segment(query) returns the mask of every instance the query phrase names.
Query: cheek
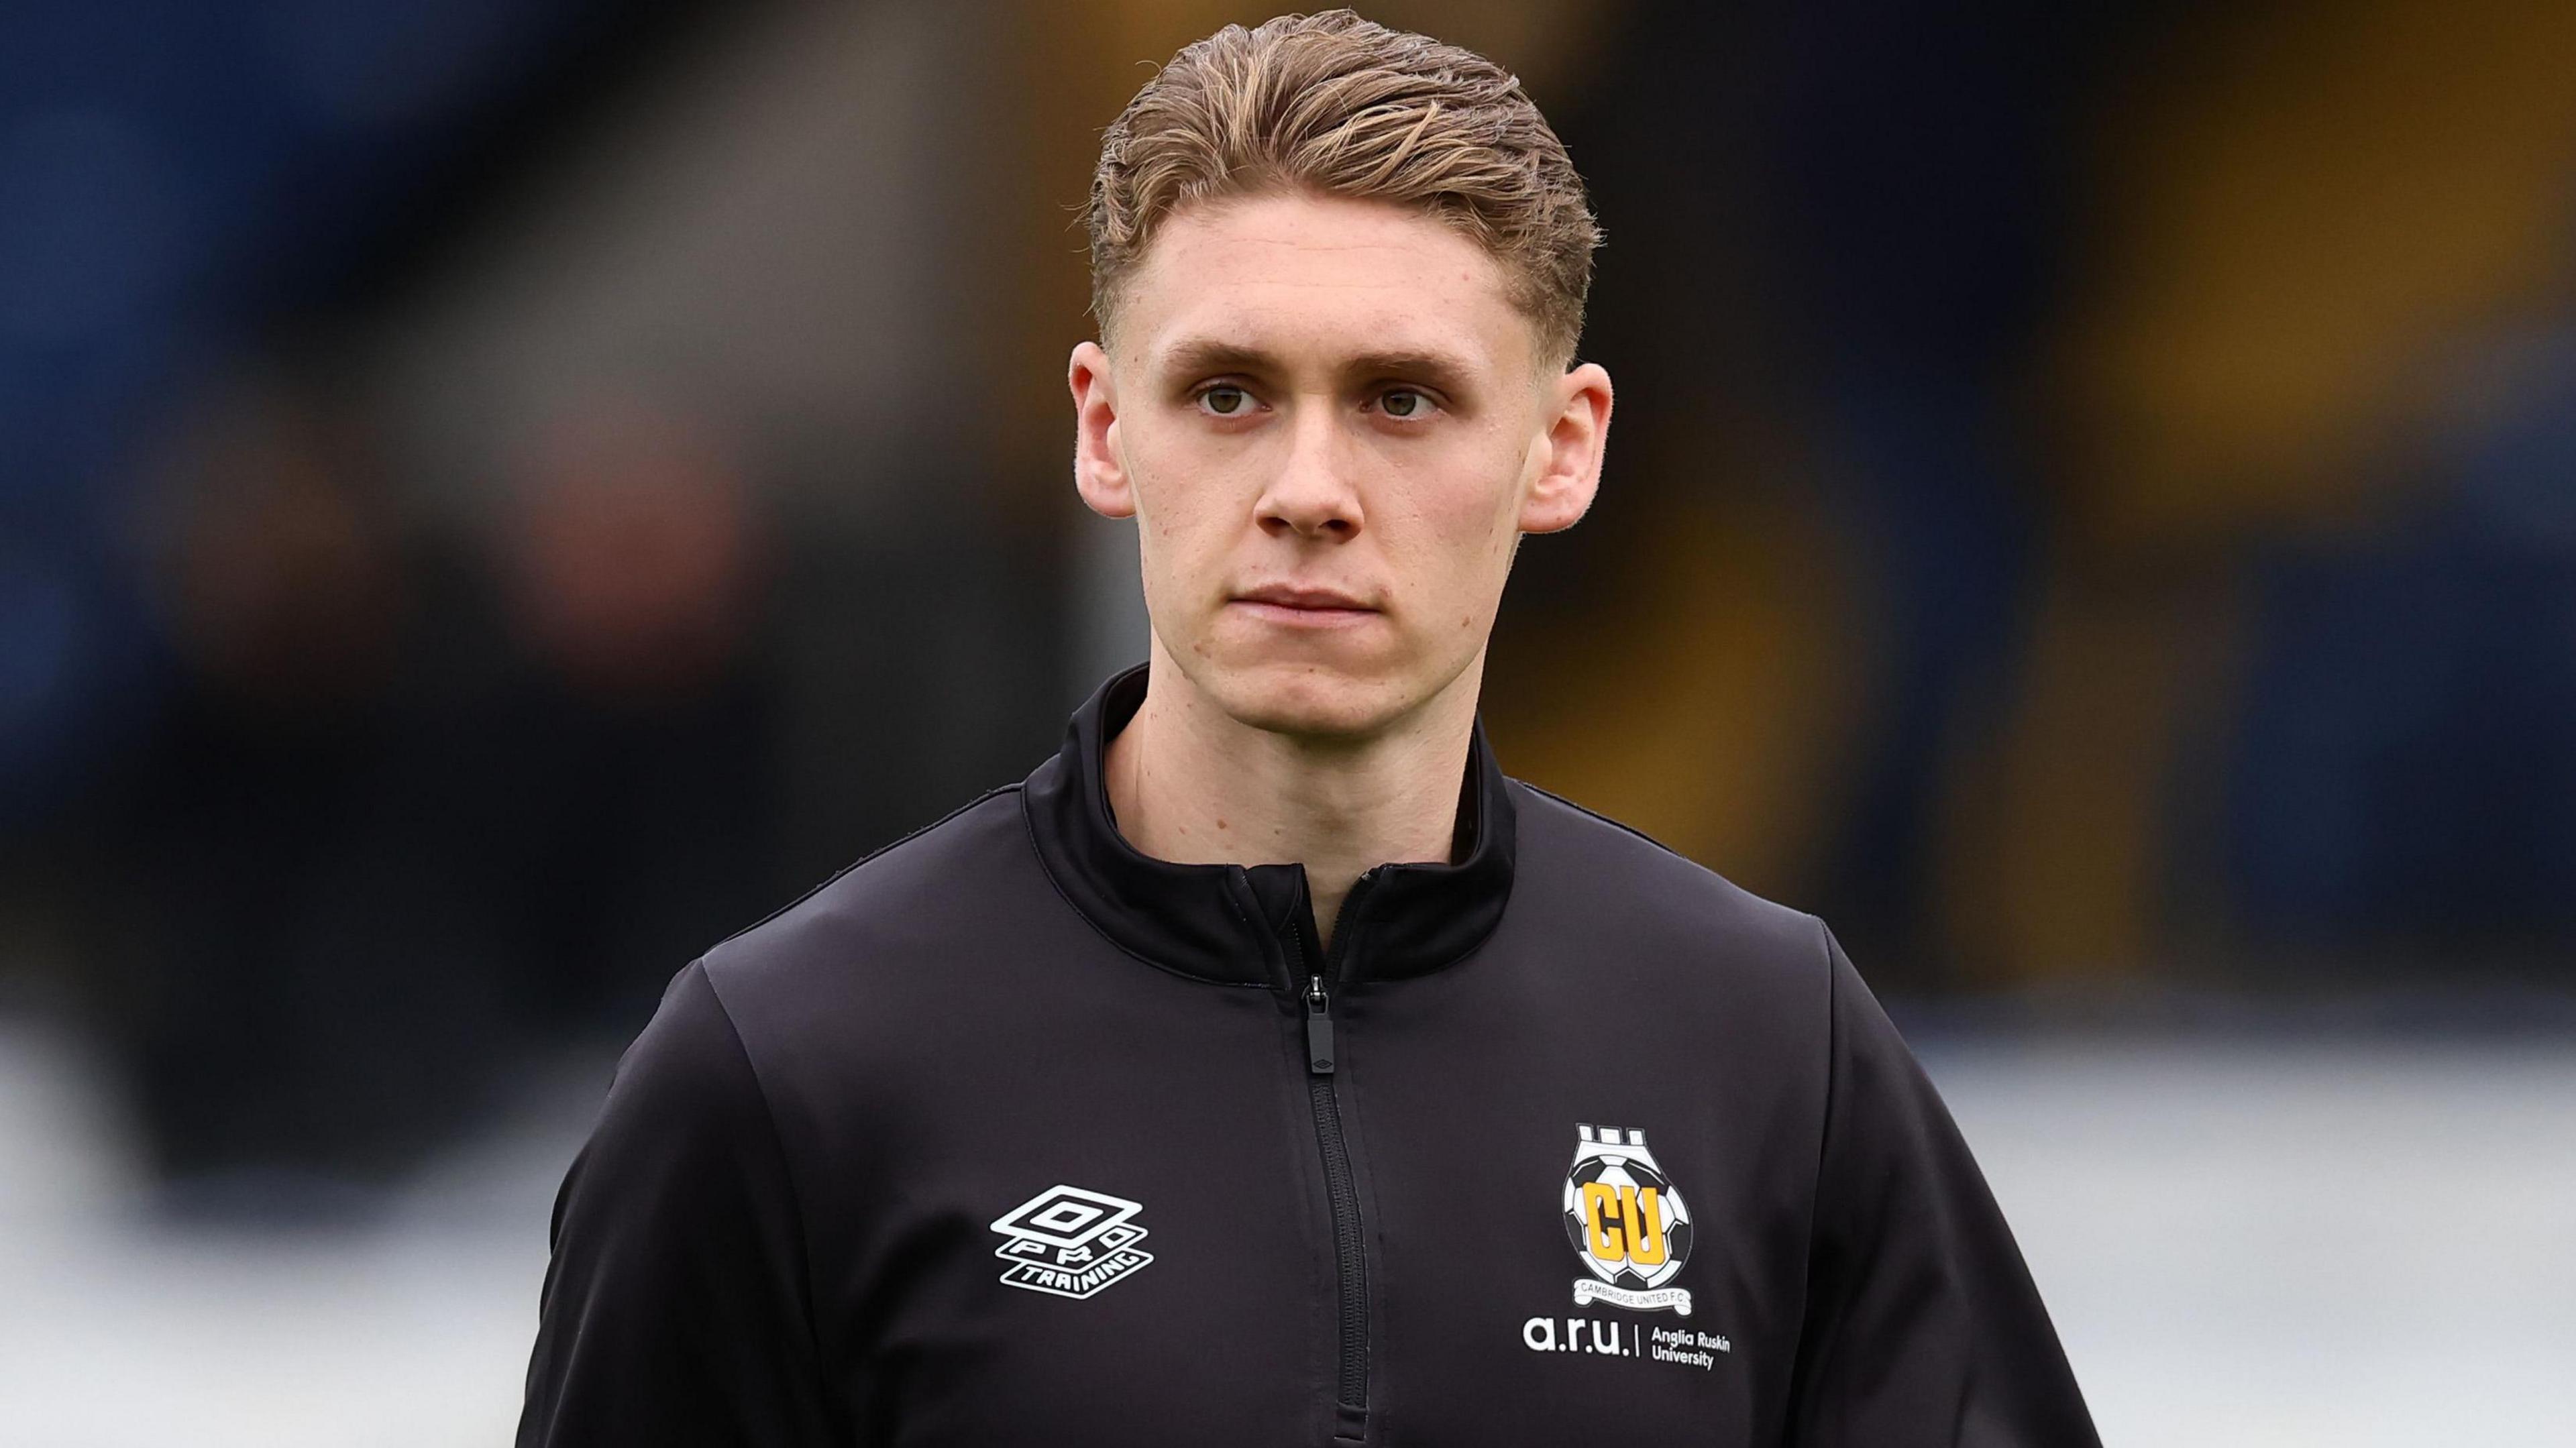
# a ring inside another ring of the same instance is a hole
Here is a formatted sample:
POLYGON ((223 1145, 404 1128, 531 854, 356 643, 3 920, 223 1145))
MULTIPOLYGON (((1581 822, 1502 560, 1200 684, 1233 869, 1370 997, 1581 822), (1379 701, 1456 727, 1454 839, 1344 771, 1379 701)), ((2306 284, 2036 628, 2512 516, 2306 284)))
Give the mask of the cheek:
POLYGON ((1174 457, 1170 441, 1147 427, 1138 426, 1129 432, 1123 454, 1138 508, 1138 525, 1149 550, 1161 539, 1168 539, 1181 521, 1181 511, 1190 501, 1187 490, 1174 485, 1193 474, 1186 460, 1174 457))
POLYGON ((1497 424, 1482 422, 1409 447, 1385 449, 1375 457, 1391 485, 1384 501, 1401 512, 1405 530, 1453 547, 1474 543, 1517 515, 1509 502, 1516 493, 1520 461, 1497 424))
POLYGON ((1233 530, 1228 526, 1226 475, 1216 459, 1202 455, 1177 440, 1148 434, 1130 439, 1125 457, 1135 492, 1140 549, 1146 572, 1177 583, 1216 568, 1233 530))
POLYGON ((1435 579, 1439 597, 1420 599, 1442 623, 1473 627, 1490 618, 1511 559, 1519 514, 1514 458, 1479 456, 1443 476, 1439 485, 1418 490, 1403 522, 1411 543, 1397 551, 1408 555, 1400 572, 1430 586, 1435 579))

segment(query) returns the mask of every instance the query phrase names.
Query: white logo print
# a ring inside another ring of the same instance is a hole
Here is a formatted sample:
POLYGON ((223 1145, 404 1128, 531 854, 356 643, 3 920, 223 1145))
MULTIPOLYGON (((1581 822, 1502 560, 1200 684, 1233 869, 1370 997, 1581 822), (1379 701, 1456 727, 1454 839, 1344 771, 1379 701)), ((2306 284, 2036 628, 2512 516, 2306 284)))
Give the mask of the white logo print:
POLYGON ((1690 1252, 1695 1231, 1685 1202, 1645 1145, 1643 1131, 1578 1125, 1578 1142, 1562 1195, 1565 1231, 1580 1260, 1594 1276, 1574 1282, 1574 1304, 1582 1307, 1597 1301, 1639 1311, 1669 1309, 1686 1318, 1693 1308, 1689 1290, 1664 1286, 1682 1267, 1690 1252))
POLYGON ((1154 1257, 1136 1246, 1149 1233, 1129 1220, 1143 1209, 1138 1202, 1061 1184, 1040 1193, 991 1222, 990 1228, 1007 1239, 994 1254, 1012 1265, 998 1279, 1006 1285, 1077 1299, 1087 1298, 1151 1263, 1154 1257))

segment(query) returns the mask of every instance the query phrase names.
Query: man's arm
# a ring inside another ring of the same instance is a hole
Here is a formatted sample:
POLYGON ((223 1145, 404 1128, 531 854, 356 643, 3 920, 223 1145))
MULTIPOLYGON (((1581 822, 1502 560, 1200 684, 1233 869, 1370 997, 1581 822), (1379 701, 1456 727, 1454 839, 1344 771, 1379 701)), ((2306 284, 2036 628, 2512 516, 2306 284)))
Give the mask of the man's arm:
POLYGON ((600 1120, 571 1168, 555 1205, 539 1332, 529 1372, 518 1448, 815 1448, 836 1442, 812 1329, 802 1223, 779 1139, 744 1048, 700 963, 674 977, 654 1018, 621 1060, 600 1120))
POLYGON ((1828 931, 1832 1002, 1830 1077, 1810 1255, 1807 1306, 1791 1391, 1789 1442, 1804 1448, 1915 1448, 1919 1445, 2029 1445, 2033 1448, 2098 1448, 2098 1437, 2029 1273, 1978 1168, 1928 1079, 1828 931))

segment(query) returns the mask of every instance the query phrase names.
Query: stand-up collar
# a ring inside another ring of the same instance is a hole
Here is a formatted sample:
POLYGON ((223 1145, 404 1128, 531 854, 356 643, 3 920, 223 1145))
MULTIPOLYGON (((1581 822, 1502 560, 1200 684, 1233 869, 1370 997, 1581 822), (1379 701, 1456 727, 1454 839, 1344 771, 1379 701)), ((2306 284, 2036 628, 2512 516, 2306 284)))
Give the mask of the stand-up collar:
POLYGON ((1302 864, 1179 864, 1146 857, 1118 833, 1107 797, 1104 746, 1134 715, 1146 695, 1147 669, 1140 665, 1112 678, 1073 715, 1061 751, 1027 778, 1022 803, 1042 863, 1061 892, 1092 925, 1125 950, 1165 969, 1207 980, 1298 989, 1310 974, 1326 974, 1334 984, 1422 975, 1455 963, 1484 942, 1501 919, 1513 875, 1514 817, 1504 779, 1477 724, 1462 785, 1454 862, 1381 864, 1361 876, 1339 917, 1329 963, 1316 960, 1302 864))

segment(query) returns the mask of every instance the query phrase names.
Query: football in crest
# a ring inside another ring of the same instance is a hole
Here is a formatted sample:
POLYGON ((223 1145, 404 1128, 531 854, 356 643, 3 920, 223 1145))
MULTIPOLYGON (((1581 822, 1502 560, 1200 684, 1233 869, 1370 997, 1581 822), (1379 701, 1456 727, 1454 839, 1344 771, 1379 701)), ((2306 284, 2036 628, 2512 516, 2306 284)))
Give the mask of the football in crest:
POLYGON ((1566 1234, 1585 1266, 1602 1282, 1616 1288, 1639 1293, 1660 1287, 1680 1271, 1691 1250, 1693 1231, 1688 1206, 1648 1150, 1642 1131, 1580 1125, 1575 1157, 1565 1183, 1562 1201, 1566 1234))

